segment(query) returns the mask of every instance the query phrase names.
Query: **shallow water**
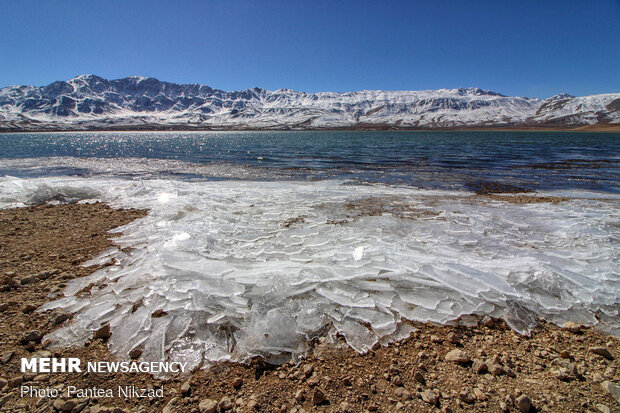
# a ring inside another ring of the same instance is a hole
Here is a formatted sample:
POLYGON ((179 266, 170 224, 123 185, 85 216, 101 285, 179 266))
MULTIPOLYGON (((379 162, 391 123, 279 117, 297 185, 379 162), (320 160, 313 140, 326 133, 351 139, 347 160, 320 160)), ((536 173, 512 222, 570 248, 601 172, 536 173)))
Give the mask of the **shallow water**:
POLYGON ((190 179, 244 179, 283 180, 352 179, 358 182, 394 183, 428 188, 463 189, 480 180, 506 182, 532 189, 578 188, 620 193, 620 134, 553 132, 403 132, 331 131, 323 132, 119 132, 0 134, 0 174, 21 176, 118 174, 141 178, 143 174, 190 179))
POLYGON ((205 360, 243 360, 259 354, 276 363, 303 355, 311 339, 340 332, 358 352, 409 335, 404 319, 445 323, 467 314, 503 316, 512 328, 527 335, 538 317, 560 325, 570 320, 598 326, 616 334, 620 331, 620 196, 618 190, 618 134, 555 134, 464 133, 297 132, 293 133, 140 133, 3 135, 1 147, 16 138, 7 157, 0 159, 0 169, 15 176, 0 177, 0 208, 56 201, 105 201, 115 206, 149 208, 149 215, 122 228, 116 246, 90 263, 113 262, 112 266, 69 284, 62 299, 44 306, 76 312, 70 324, 46 337, 58 345, 83 343, 103 321, 112 324, 111 349, 124 358, 134 347, 142 347, 142 360, 184 360, 196 365, 205 360), (570 197, 566 202, 517 205, 475 196, 471 190, 480 181, 521 185, 541 193, 570 197), (96 284, 87 300, 73 295, 90 283, 96 284), (162 308, 169 315, 155 319, 149 315, 162 308), (25 149, 30 135, 32 154, 25 149))

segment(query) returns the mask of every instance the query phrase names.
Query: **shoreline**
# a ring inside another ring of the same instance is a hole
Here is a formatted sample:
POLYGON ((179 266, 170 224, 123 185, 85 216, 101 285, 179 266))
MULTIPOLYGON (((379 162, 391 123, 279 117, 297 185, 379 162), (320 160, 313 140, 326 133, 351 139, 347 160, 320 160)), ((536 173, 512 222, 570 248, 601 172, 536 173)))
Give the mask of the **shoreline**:
POLYGON ((82 412, 114 411, 154 411, 180 412, 205 411, 214 404, 223 410, 299 412, 304 411, 448 411, 517 411, 529 401, 535 411, 593 411, 616 410, 620 405, 603 387, 601 383, 620 382, 620 341, 593 328, 562 329, 543 323, 529 337, 519 336, 501 320, 482 319, 468 326, 411 323, 418 329, 407 339, 360 355, 343 343, 314 342, 308 356, 298 365, 271 366, 256 358, 247 364, 221 362, 188 376, 159 380, 147 374, 20 374, 19 361, 20 357, 45 356, 79 357, 85 361, 115 360, 107 349, 105 334, 84 346, 47 350, 40 337, 59 327, 71 316, 57 311, 37 312, 36 308, 61 292, 67 280, 89 274, 98 269, 79 266, 112 245, 110 230, 144 216, 144 210, 115 210, 102 203, 48 205, 0 210, 0 310, 0 410, 52 412, 80 406, 82 412), (116 388, 120 386, 133 386, 137 389, 165 389, 162 397, 81 397, 74 394, 68 399, 19 397, 21 384, 36 387, 116 388), (23 340, 33 330, 39 334, 31 340, 23 340))
POLYGON ((484 127, 425 128, 395 128, 383 125, 372 126, 348 127, 304 128, 238 128, 214 127, 210 128, 192 127, 185 127, 177 125, 169 127, 161 126, 149 126, 138 128, 134 126, 102 128, 70 129, 61 128, 55 129, 48 129, 44 128, 28 130, 20 129, 13 130, 0 127, 0 134, 39 133, 114 132, 318 132, 341 131, 398 132, 542 132, 589 133, 620 133, 620 125, 585 125, 572 128, 566 127, 502 127, 498 126, 484 127))

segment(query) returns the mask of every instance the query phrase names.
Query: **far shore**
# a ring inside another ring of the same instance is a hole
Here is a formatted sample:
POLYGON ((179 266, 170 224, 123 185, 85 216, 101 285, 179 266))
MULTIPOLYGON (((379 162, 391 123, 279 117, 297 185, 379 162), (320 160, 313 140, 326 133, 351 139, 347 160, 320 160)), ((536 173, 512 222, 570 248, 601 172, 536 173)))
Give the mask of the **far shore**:
POLYGON ((401 132, 568 132, 572 133, 581 132, 620 133, 620 125, 586 125, 573 128, 559 127, 503 127, 495 126, 489 127, 437 128, 395 128, 388 125, 368 125, 349 127, 319 128, 245 128, 207 127, 179 125, 170 126, 156 125, 147 125, 143 127, 129 126, 118 126, 102 128, 67 129, 63 128, 13 129, 0 127, 0 134, 25 133, 59 133, 92 132, 216 132, 305 132, 336 131, 378 131, 401 132))

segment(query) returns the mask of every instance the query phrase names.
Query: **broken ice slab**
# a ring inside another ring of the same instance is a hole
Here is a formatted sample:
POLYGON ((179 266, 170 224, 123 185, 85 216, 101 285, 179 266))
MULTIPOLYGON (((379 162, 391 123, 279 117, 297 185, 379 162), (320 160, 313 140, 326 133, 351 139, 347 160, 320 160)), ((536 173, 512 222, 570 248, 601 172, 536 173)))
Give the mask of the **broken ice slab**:
POLYGON ((148 347, 149 357, 187 357, 193 361, 222 359, 245 360, 256 354, 278 357, 277 351, 294 358, 303 353, 308 340, 336 326, 351 346, 362 351, 398 335, 405 319, 446 322, 468 314, 505 316, 512 328, 525 333, 538 318, 560 323, 569 317, 592 325, 596 313, 611 329, 620 294, 617 224, 620 220, 620 201, 581 201, 531 207, 470 198, 469 194, 377 185, 352 185, 334 181, 306 182, 187 182, 161 179, 134 182, 111 179, 51 178, 21 181, 0 178, 0 206, 28 200, 41 184, 49 194, 82 187, 115 206, 149 208, 149 215, 114 232, 122 234, 113 239, 116 247, 128 249, 113 253, 115 264, 85 278, 72 280, 64 292, 68 297, 46 306, 46 310, 57 307, 76 314, 69 324, 76 332, 60 329, 52 336, 55 343, 76 342, 90 337, 90 329, 108 320, 111 324, 110 350, 125 358, 135 346, 148 347), (383 211, 371 217, 356 209, 353 215, 348 205, 366 205, 370 203, 383 211), (292 334, 293 342, 264 326, 268 313, 286 334, 292 334), (410 206, 428 211, 423 220, 413 214, 405 218, 395 212, 410 206), (85 287, 92 293, 86 300, 74 296, 85 287), (285 228, 286 220, 304 215, 304 219, 285 228), (161 309, 168 314, 158 319, 150 314, 161 309), (161 193, 174 194, 161 203, 161 193))

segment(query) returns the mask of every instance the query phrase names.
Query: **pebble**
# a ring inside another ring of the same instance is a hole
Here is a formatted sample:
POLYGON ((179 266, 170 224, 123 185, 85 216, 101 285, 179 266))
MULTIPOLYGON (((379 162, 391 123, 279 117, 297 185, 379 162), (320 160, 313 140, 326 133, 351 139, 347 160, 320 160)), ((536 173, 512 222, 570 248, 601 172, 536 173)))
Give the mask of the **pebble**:
POLYGON ((8 351, 3 353, 0 355, 0 364, 5 364, 9 362, 12 358, 14 354, 14 352, 12 351, 8 351))
POLYGON ((25 285, 29 284, 36 280, 36 276, 34 275, 30 275, 20 279, 20 284, 25 285))
POLYGON ((311 387, 313 387, 319 384, 320 380, 317 374, 315 373, 308 379, 307 384, 311 387))
POLYGON ((445 360, 450 362, 461 363, 466 363, 470 361, 470 358, 468 354, 458 348, 447 353, 445 357, 445 360))
POLYGON ((239 389, 242 385, 243 384, 243 380, 241 377, 237 377, 233 380, 232 385, 235 389, 239 389))
POLYGON ((216 413, 217 411, 218 406, 216 402, 214 400, 210 399, 204 399, 200 401, 199 406, 199 412, 202 413, 216 413))
POLYGON ((472 370, 477 374, 481 374, 487 371, 487 367, 485 363, 478 359, 474 359, 473 362, 472 366, 472 370))
POLYGON ((620 403, 620 387, 619 385, 609 381, 605 381, 601 383, 601 388, 611 395, 614 399, 620 403))
POLYGON ((492 365, 488 366, 488 370, 492 375, 497 376, 502 374, 503 372, 504 374, 504 370, 502 366, 498 364, 490 364, 492 365))
POLYGON ((427 389, 420 393, 420 397, 421 397, 423 401, 434 406, 436 406, 438 403, 439 398, 438 397, 436 393, 429 389, 427 389))
POLYGON ((305 398, 303 389, 298 389, 295 393, 294 398, 299 402, 303 401, 305 398))
POLYGON ((42 339, 42 335, 39 331, 35 330, 32 330, 28 332, 22 337, 21 342, 25 344, 25 343, 34 342, 38 342, 42 339))
POLYGON ((218 406, 221 411, 225 411, 230 410, 233 408, 233 404, 230 398, 226 396, 224 396, 220 401, 218 405, 218 406))
POLYGON ((464 390, 459 393, 459 399, 464 402, 468 404, 473 404, 475 401, 475 399, 473 395, 469 392, 465 390, 464 390))
POLYGON ((515 400, 516 405, 520 412, 525 413, 529 412, 531 410, 532 406, 531 401, 529 397, 525 395, 521 395, 515 400))
POLYGON ((102 340, 108 339, 111 335, 110 326, 109 324, 105 324, 102 326, 94 332, 94 339, 104 339, 102 340))
POLYGON ((50 323, 53 326, 60 324, 70 318, 69 315, 63 312, 57 312, 59 313, 52 314, 50 323))
POLYGON ((599 412, 604 413, 610 413, 612 412, 610 408, 606 406, 601 404, 597 404, 596 407, 599 412))
POLYGON ((424 385, 426 382, 423 374, 421 371, 417 370, 414 374, 413 377, 416 381, 424 385))
POLYGON ((566 323, 565 324, 563 328, 568 331, 572 333, 578 333, 581 331, 582 327, 581 325, 571 321, 570 321, 566 323))
POLYGON ((413 396, 408 390, 403 387, 398 387, 394 392, 395 396, 401 399, 406 400, 410 400, 414 397, 413 396))
POLYGON ((312 364, 308 364, 303 366, 302 371, 303 375, 307 376, 305 377, 310 377, 314 371, 314 367, 312 364))
POLYGON ((31 304, 27 304, 21 309, 22 313, 27 314, 31 313, 37 308, 35 305, 31 304))
POLYGON ((613 360, 614 358, 611 354, 607 348, 603 347, 592 347, 591 350, 594 353, 602 356, 609 360, 613 360))
POLYGON ((190 380, 188 380, 184 382, 180 388, 181 395, 188 396, 190 395, 191 387, 190 380))
POLYGON ((474 397, 475 397, 477 401, 484 401, 488 400, 488 396, 480 389, 478 388, 473 389, 474 397))
POLYGON ((313 393, 312 396, 312 402, 314 405, 318 405, 322 403, 327 399, 325 394, 324 393, 321 389, 316 388, 313 393))

